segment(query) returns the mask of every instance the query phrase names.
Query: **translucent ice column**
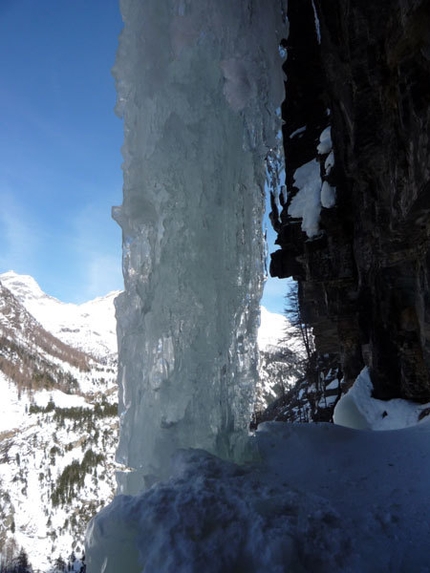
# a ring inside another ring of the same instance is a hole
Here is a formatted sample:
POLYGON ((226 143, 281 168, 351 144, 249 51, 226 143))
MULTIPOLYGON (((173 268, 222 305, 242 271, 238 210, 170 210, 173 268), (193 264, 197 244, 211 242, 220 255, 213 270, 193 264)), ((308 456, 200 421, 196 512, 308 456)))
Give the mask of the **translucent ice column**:
POLYGON ((279 121, 275 111, 282 99, 283 87, 278 49, 280 38, 285 34, 280 0, 120 0, 124 23, 114 72, 118 91, 118 112, 124 119, 124 204, 113 211, 123 231, 123 270, 126 290, 117 302, 121 430, 117 460, 136 470, 122 484, 122 490, 130 493, 168 474, 170 455, 179 447, 203 448, 222 457, 240 458, 240 442, 248 427, 256 370, 256 332, 263 275, 263 243, 261 222, 264 206, 264 158, 274 144, 279 121))

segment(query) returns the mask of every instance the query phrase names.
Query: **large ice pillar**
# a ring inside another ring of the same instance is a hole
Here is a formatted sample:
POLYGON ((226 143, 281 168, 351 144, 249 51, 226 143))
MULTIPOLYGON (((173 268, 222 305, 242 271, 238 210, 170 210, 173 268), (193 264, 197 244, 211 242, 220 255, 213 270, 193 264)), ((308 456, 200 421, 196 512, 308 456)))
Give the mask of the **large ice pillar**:
POLYGON ((263 276, 262 218, 264 207, 264 158, 275 142, 279 119, 276 113, 282 99, 283 84, 278 44, 285 31, 281 0, 120 0, 124 23, 114 74, 118 91, 118 111, 124 119, 124 197, 122 206, 114 209, 114 216, 123 229, 123 270, 126 290, 117 301, 121 427, 117 460, 135 470, 120 482, 120 490, 131 493, 168 474, 170 455, 180 447, 202 448, 223 457, 240 459, 242 439, 248 427, 256 370, 256 333, 263 276))

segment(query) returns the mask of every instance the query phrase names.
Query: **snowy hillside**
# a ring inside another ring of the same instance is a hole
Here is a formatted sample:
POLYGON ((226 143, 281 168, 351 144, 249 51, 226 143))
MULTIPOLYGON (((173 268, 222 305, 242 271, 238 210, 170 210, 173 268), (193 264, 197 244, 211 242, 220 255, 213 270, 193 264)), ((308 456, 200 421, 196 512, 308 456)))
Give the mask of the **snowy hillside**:
POLYGON ((94 404, 89 403, 83 396, 65 394, 57 390, 52 392, 42 391, 31 395, 19 392, 13 383, 0 372, 0 391, 3 398, 2 403, 0 438, 0 491, 2 506, 0 516, 0 552, 5 555, 11 547, 24 548, 35 571, 48 572, 57 558, 67 559, 73 550, 79 556, 83 548, 83 536, 88 519, 113 496, 115 489, 115 473, 114 454, 118 428, 115 399, 112 395, 94 404))
POLYGON ((44 328, 69 345, 82 350, 98 359, 106 359, 106 357, 116 356, 117 348, 115 315, 113 302, 119 291, 112 292, 107 295, 79 305, 64 303, 44 293, 32 276, 18 274, 12 271, 0 275, 0 282, 13 293, 28 311, 44 328))
POLYGON ((278 347, 281 340, 285 339, 287 329, 290 326, 286 318, 282 315, 270 312, 263 305, 261 308, 260 325, 258 333, 258 341, 259 349, 265 351, 269 347, 278 347))
POLYGON ((257 416, 263 411, 275 400, 285 395, 304 373, 305 350, 298 329, 290 324, 285 316, 270 312, 265 308, 261 306, 261 320, 258 335, 259 357, 259 378, 257 382, 255 401, 255 411, 257 416))
MULTIPOLYGON (((118 431, 115 355, 112 351, 109 332, 103 341, 103 325, 113 318, 112 298, 101 299, 97 310, 97 300, 78 307, 75 316, 71 315, 72 306, 68 304, 73 330, 78 327, 82 333, 89 324, 100 332, 98 360, 81 350, 89 345, 69 345, 54 336, 59 324, 67 330, 66 312, 56 324, 52 319, 53 333, 41 325, 50 325, 49 318, 45 320, 41 309, 48 309, 48 315, 63 304, 45 295, 29 276, 20 282, 15 274, 13 285, 20 299, 0 283, 0 500, 0 570, 11 564, 22 547, 36 571, 43 573, 51 572, 55 561, 67 560, 73 554, 79 557, 83 544, 83 536, 88 519, 113 496, 115 489, 115 469, 114 456, 118 431), (84 306, 91 309, 91 319, 81 321, 84 306), (39 322, 28 308, 35 308, 39 322), (99 325, 95 318, 101 308, 99 325)), ((73 570, 80 571, 80 561, 76 559, 73 570)))
POLYGON ((299 336, 298 329, 290 324, 286 317, 282 314, 278 314, 269 311, 263 306, 260 307, 261 314, 260 321, 260 325, 258 333, 258 343, 260 351, 270 351, 270 349, 279 349, 280 346, 287 344, 289 349, 300 354, 303 352, 303 345, 299 336))

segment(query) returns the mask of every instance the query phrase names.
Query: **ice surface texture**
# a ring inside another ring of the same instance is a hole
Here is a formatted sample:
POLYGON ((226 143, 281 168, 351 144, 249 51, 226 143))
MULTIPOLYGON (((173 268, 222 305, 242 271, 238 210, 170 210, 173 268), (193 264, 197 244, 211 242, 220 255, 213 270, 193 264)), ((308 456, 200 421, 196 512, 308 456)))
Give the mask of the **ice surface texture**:
POLYGON ((122 484, 122 492, 133 492, 168 474, 170 456, 179 447, 197 447, 227 458, 240 459, 241 440, 248 426, 256 371, 256 339, 263 274, 261 221, 264 207, 264 159, 279 128, 276 112, 284 95, 278 47, 284 27, 280 1, 252 0, 234 3, 229 0, 122 0, 121 9, 125 21, 114 71, 118 92, 117 112, 124 118, 124 204, 113 211, 123 231, 123 265, 125 292, 117 302, 121 428, 118 460, 135 470, 122 484))

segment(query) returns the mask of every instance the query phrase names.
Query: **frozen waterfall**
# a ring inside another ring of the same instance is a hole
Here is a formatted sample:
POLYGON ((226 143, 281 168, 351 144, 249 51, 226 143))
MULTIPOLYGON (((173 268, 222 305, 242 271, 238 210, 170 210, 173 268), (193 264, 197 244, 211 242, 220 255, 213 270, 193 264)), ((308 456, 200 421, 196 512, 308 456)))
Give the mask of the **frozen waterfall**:
POLYGON ((120 489, 130 494, 169 474, 171 453, 182 447, 201 448, 225 458, 241 459, 250 415, 256 369, 256 334, 263 277, 262 217, 264 208, 264 158, 274 143, 279 121, 276 112, 284 95, 278 43, 285 32, 280 2, 213 0, 123 0, 121 8, 125 25, 114 70, 118 92, 118 112, 124 119, 124 204, 113 211, 123 231, 123 270, 126 290, 117 303, 121 426, 118 460, 135 471, 125 474, 120 489))
MULTIPOLYGON (((284 95, 279 42, 286 34, 286 23, 280 0, 243 0, 120 0, 124 24, 114 71, 118 93, 117 112, 124 118, 124 204, 112 211, 123 232, 123 271, 126 290, 117 301, 119 365, 120 435, 117 460, 132 470, 119 475, 119 493, 134 494, 171 475, 171 456, 180 448, 197 448, 226 459, 241 461, 247 457, 247 438, 256 374, 257 351, 256 344, 260 300, 264 276, 262 220, 264 210, 265 158, 275 152, 280 125, 279 108, 284 95)), ((110 525, 106 525, 106 512, 92 521, 88 530, 87 553, 91 572, 139 571, 133 530, 117 524, 114 503, 108 510, 110 525)))

